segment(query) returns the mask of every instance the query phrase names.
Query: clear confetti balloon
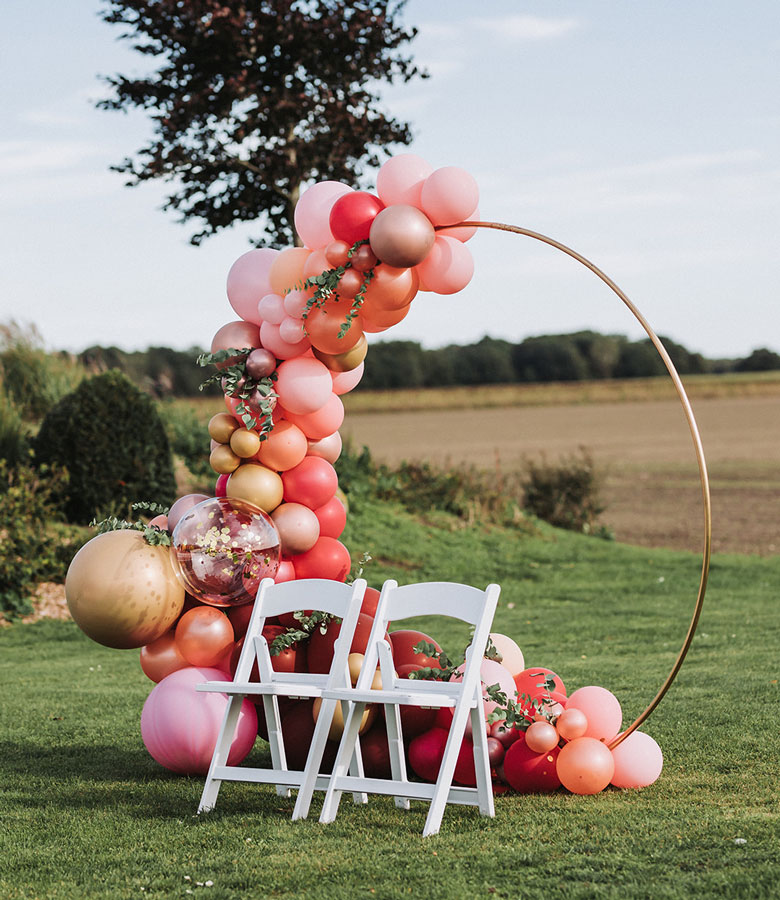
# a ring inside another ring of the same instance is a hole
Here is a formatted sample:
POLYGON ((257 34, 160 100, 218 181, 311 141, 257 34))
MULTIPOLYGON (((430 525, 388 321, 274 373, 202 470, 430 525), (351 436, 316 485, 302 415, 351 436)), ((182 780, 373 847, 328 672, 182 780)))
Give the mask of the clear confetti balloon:
POLYGON ((253 601, 262 579, 276 575, 280 560, 280 538, 274 523, 266 513, 247 501, 228 497, 214 497, 199 503, 184 515, 174 530, 172 554, 177 575, 188 593, 204 603, 221 607, 237 606, 253 601))

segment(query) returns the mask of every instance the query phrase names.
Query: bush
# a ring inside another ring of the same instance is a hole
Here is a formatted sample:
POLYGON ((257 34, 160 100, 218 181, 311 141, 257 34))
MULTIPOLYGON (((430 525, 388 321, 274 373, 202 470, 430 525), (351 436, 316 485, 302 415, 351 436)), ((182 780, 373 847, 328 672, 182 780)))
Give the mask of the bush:
POLYGON ((61 507, 70 522, 88 523, 92 518, 113 515, 126 518, 134 501, 151 501, 167 505, 174 499, 176 491, 170 445, 162 422, 152 399, 142 393, 121 373, 112 371, 84 380, 76 390, 62 399, 46 416, 34 441, 35 457, 41 463, 65 466, 70 476, 66 490, 60 499, 61 507))
POLYGON ((20 465, 12 472, 4 460, 0 460, 0 611, 13 617, 31 612, 31 588, 40 581, 62 581, 72 558, 88 536, 76 530, 51 522, 56 515, 53 498, 67 478, 62 470, 35 469, 28 465, 20 465))
POLYGON ((213 486, 216 476, 209 462, 209 436, 207 428, 207 422, 203 422, 192 407, 180 402, 173 401, 162 404, 165 426, 172 452, 182 460, 197 483, 202 486, 213 486))
POLYGON ((524 492, 524 507, 539 518, 557 527, 587 533, 595 533, 603 537, 610 537, 608 529, 597 527, 597 519, 604 509, 600 501, 600 482, 589 454, 582 450, 580 455, 567 458, 556 464, 550 464, 545 461, 528 463, 524 492))
POLYGON ((19 464, 26 458, 28 451, 28 443, 26 431, 21 415, 13 401, 0 389, 0 461, 6 461, 9 467, 12 468, 19 464))

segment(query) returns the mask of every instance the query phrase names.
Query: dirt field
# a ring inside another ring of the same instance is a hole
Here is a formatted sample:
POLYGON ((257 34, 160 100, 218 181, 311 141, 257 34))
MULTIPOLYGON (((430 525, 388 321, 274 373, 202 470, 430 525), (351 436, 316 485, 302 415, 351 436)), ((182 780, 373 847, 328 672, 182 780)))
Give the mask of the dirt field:
MULTIPOLYGON (((702 544, 703 522, 700 482, 690 432, 677 399, 640 401, 559 403, 555 405, 375 412, 348 411, 341 433, 359 446, 365 443, 379 460, 423 459, 442 464, 466 462, 493 469, 497 461, 505 471, 520 467, 524 459, 545 456, 549 461, 587 448, 603 474, 606 511, 601 519, 615 530, 617 540, 644 545, 699 550, 702 544)), ((713 550, 770 555, 780 551, 780 402, 774 389, 761 396, 693 397, 692 401, 708 464, 713 506, 713 550)))

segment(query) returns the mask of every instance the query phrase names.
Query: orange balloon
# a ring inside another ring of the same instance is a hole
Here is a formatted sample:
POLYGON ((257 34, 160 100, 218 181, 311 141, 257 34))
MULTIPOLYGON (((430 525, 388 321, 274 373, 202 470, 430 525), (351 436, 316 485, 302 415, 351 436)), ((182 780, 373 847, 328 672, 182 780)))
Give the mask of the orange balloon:
POLYGON ((180 618, 175 630, 175 640, 176 648, 189 665, 208 667, 216 665, 232 648, 234 637, 232 624, 225 613, 211 606, 198 606, 188 611, 180 618))
POLYGON ((579 737, 564 745, 557 758, 557 774, 563 786, 573 793, 587 795, 599 793, 610 783, 614 774, 615 763, 611 752, 605 743, 595 738, 587 737, 579 737))
POLYGON ((304 280, 303 269, 306 261, 311 253, 310 249, 293 247, 281 251, 272 264, 269 274, 271 292, 283 296, 291 290, 301 287, 304 280))
POLYGON ((403 320, 410 310, 410 304, 405 307, 396 310, 361 313, 363 330, 368 333, 376 333, 384 331, 403 320))
POLYGON ((409 304, 417 293, 419 282, 419 276, 415 269, 399 269, 380 264, 375 270, 373 278, 366 292, 364 304, 361 308, 361 312, 366 309, 370 311, 391 310, 399 309, 409 304))
POLYGON ((140 662, 142 670, 151 680, 157 683, 169 674, 190 665, 186 659, 180 653, 175 642, 175 629, 171 629, 156 640, 142 647, 140 651, 140 662))
POLYGON ((303 276, 307 279, 322 274, 333 267, 328 261, 324 249, 318 249, 311 252, 304 264, 302 272, 303 276))
POLYGON ((300 463, 307 453, 308 443, 306 436, 298 426, 289 421, 283 420, 276 423, 273 429, 266 439, 261 443, 257 455, 259 462, 270 469, 280 472, 292 468, 300 463))
POLYGON ((322 307, 315 307, 309 312, 305 322, 305 329, 313 347, 327 354, 341 354, 353 348, 364 334, 360 315, 352 319, 346 332, 343 337, 338 337, 351 307, 351 302, 346 300, 331 300, 325 302, 322 307))
POLYGON ((571 709, 566 709, 557 717, 556 726, 559 734, 565 741, 570 741, 585 735, 588 727, 588 723, 587 718, 583 712, 576 708, 572 707, 571 709))

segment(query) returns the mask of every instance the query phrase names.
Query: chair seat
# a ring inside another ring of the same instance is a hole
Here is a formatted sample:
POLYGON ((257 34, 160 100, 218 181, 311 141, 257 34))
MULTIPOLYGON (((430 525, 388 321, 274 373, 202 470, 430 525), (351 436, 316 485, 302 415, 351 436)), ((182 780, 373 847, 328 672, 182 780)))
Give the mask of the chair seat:
POLYGON ((323 690, 320 686, 297 683, 276 682, 270 683, 246 682, 218 682, 214 681, 197 685, 196 690, 206 692, 218 692, 230 695, 278 695, 288 697, 292 699, 315 698, 322 696, 323 690))
POLYGON ((334 689, 322 691, 323 698, 357 702, 406 705, 435 708, 446 707, 454 707, 458 701, 458 697, 448 696, 447 694, 430 691, 381 690, 371 689, 362 690, 352 689, 334 689))

